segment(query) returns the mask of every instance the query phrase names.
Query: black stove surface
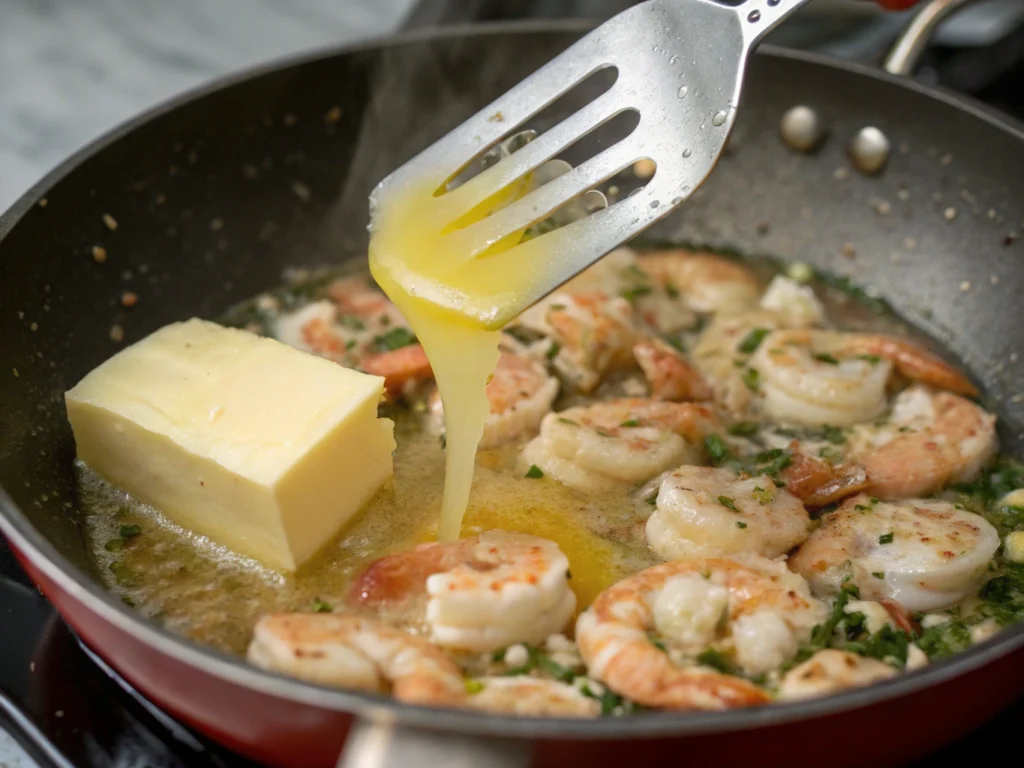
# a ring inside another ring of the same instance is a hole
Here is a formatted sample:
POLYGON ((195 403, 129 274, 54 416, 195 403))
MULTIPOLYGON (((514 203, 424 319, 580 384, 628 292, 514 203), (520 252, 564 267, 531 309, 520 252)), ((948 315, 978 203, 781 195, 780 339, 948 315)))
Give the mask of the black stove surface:
MULTIPOLYGON (((212 744, 159 711, 80 646, 74 636, 24 576, 0 540, 0 727, 15 737, 35 762, 47 768, 177 768, 182 767, 239 768, 253 764, 212 744)), ((915 77, 967 94, 1024 119, 1024 4, 1017 0, 989 0, 992 8, 1002 7, 1002 21, 977 22, 973 39, 968 27, 930 49, 915 77)), ((867 13, 843 14, 838 11, 832 16, 819 11, 796 18, 773 35, 772 42, 871 63, 879 62, 906 18, 867 13)), ((422 0, 410 15, 407 27, 530 17, 603 19, 632 4, 629 0, 422 0)), ((1013 754, 1024 726, 1023 700, 973 735, 917 764, 922 768, 968 762, 990 753, 1013 754)), ((4 768, 4 753, 0 748, 0 768, 4 768)), ((825 2, 812 4, 811 8, 825 8, 825 2)))

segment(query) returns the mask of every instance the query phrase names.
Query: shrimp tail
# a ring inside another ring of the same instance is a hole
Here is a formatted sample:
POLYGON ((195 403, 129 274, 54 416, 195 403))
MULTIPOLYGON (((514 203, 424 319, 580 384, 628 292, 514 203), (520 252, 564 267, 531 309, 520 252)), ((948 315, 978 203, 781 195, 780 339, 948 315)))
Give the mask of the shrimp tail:
POLYGON ((640 341, 633 346, 634 357, 649 383, 652 396, 656 399, 675 402, 694 401, 703 401, 711 399, 713 392, 701 375, 673 348, 659 340, 648 338, 640 341))
POLYGON ((829 462, 801 453, 795 440, 790 446, 792 457, 789 465, 780 473, 786 484, 786 490, 801 500, 808 508, 817 509, 839 501, 864 490, 869 484, 868 474, 864 467, 857 464, 846 464, 834 465, 829 462))
POLYGON ((392 401, 402 395, 407 387, 433 378, 432 370, 423 347, 418 344, 412 344, 401 348, 369 355, 363 359, 361 366, 365 373, 384 377, 386 393, 392 401))
POLYGON ((873 335, 855 339, 852 343, 862 353, 876 355, 891 362, 897 371, 907 379, 931 385, 967 397, 977 397, 978 390, 962 371, 917 344, 905 339, 881 335, 873 335))

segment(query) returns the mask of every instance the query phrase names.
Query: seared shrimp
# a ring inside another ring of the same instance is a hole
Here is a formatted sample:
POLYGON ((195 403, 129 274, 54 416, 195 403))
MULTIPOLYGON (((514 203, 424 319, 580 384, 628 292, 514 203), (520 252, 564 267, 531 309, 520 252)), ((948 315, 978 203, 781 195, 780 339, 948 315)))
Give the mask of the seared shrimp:
POLYGON ((672 473, 661 485, 656 501, 656 511, 647 519, 646 532, 648 544, 658 555, 667 560, 747 552, 773 558, 784 554, 808 537, 811 518, 800 500, 765 476, 742 479, 729 470, 684 466, 672 473))
POLYGON ((267 615, 258 620, 248 651, 248 660, 257 666, 311 682, 344 688, 382 692, 389 689, 397 700, 415 704, 457 704, 464 699, 466 690, 460 670, 440 649, 426 641, 389 627, 378 621, 352 615, 296 613, 267 615))
POLYGON ((639 398, 620 398, 549 414, 541 422, 540 434, 527 445, 522 454, 523 464, 536 466, 556 480, 583 491, 610 490, 624 485, 642 482, 683 463, 696 463, 701 459, 703 438, 717 430, 717 422, 711 407, 692 403, 671 403, 639 398))
POLYGON ((676 402, 709 400, 712 395, 712 390, 700 375, 677 350, 662 341, 652 338, 646 338, 636 343, 633 348, 633 354, 650 386, 652 397, 659 400, 666 400, 676 402))
POLYGON ((380 292, 358 277, 335 280, 326 290, 330 299, 311 303, 296 312, 280 315, 273 330, 275 338, 286 344, 351 367, 385 378, 385 389, 393 400, 434 376, 422 346, 416 343, 407 323, 395 306, 380 292))
POLYGON ((790 567, 805 577, 818 594, 836 594, 845 580, 851 579, 865 599, 890 598, 913 611, 930 611, 953 605, 977 589, 984 579, 989 563, 1001 543, 994 527, 979 515, 958 509, 945 501, 915 499, 886 503, 861 494, 847 500, 835 511, 824 516, 820 527, 812 533, 790 560, 790 567))
POLYGON ((995 417, 967 399, 948 393, 934 393, 922 387, 912 387, 900 393, 895 400, 889 422, 883 426, 865 425, 854 429, 849 436, 849 455, 866 469, 869 480, 868 492, 886 498, 901 498, 930 495, 950 483, 972 481, 999 450, 995 417))
POLYGON ((818 652, 806 661, 792 669, 783 676, 779 688, 779 698, 783 700, 797 700, 827 695, 851 688, 866 686, 894 676, 898 671, 890 665, 874 659, 839 650, 827 649, 818 652))
MULTIPOLYGON (((492 448, 536 433, 542 418, 550 411, 559 388, 558 381, 547 373, 543 366, 524 355, 502 350, 493 378, 486 387, 490 410, 479 445, 480 449, 492 448)), ((433 418, 434 429, 443 429, 444 423, 442 401, 436 390, 430 397, 428 406, 433 418)))
POLYGON ((471 708, 489 712, 529 716, 595 717, 601 714, 601 704, 594 698, 584 695, 574 686, 553 680, 522 676, 477 678, 471 688, 477 691, 468 696, 466 704, 471 708))
POLYGON ((590 675, 621 695, 647 706, 680 710, 697 709, 714 710, 763 704, 771 699, 764 690, 744 679, 684 663, 706 649, 715 648, 729 657, 744 671, 753 675, 772 670, 794 656, 815 625, 827 615, 827 608, 812 596, 805 580, 787 570, 783 563, 749 555, 741 559, 691 559, 654 566, 616 584, 601 594, 577 620, 576 639, 590 675), (661 637, 660 646, 652 642, 651 634, 661 637))
POLYGON ((887 387, 893 369, 907 378, 964 394, 976 394, 973 386, 962 373, 909 340, 873 334, 801 329, 774 331, 763 340, 750 362, 752 368, 758 372, 763 413, 776 420, 813 425, 827 424, 844 426, 872 420, 884 411, 887 403, 887 387))
POLYGON ((426 597, 425 617, 431 641, 448 648, 486 652, 517 643, 535 643, 562 630, 575 610, 576 599, 567 582, 569 561, 554 542, 525 534, 491 531, 456 542, 424 544, 412 550, 389 555, 377 560, 354 582, 349 602, 359 606, 388 604, 392 610, 401 613, 404 608, 422 617, 421 598, 426 597))
POLYGON ((700 313, 732 313, 748 310, 757 305, 761 289, 759 281, 750 270, 735 261, 709 253, 684 250, 666 250, 639 255, 638 266, 659 287, 669 296, 675 296, 691 309, 700 313))
POLYGON ((558 293, 547 298, 525 311, 516 322, 524 327, 547 336, 552 344, 549 353, 556 371, 581 392, 591 392, 600 384, 606 373, 628 366, 632 361, 632 346, 637 336, 630 302, 620 297, 610 298, 601 293, 576 294, 558 293))
POLYGON ((765 310, 756 310, 737 314, 721 315, 714 318, 701 335, 691 351, 691 358, 696 368, 712 389, 714 401, 718 407, 735 419, 742 420, 755 414, 757 381, 750 372, 749 360, 764 336, 776 329, 785 327, 785 319, 781 314, 765 310))

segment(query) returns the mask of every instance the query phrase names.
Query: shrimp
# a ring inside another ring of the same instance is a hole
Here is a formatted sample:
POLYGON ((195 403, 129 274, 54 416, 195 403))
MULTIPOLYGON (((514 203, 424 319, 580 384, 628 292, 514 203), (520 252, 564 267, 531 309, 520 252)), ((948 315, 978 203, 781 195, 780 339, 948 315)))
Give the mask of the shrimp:
POLYGON ((740 479, 730 470, 685 466, 672 473, 662 484, 658 493, 655 512, 648 518, 646 526, 647 541, 653 550, 666 560, 749 552, 772 558, 784 554, 807 538, 810 528, 810 516, 801 501, 786 490, 777 487, 769 476, 740 479))
POLYGON ((971 482, 998 451, 996 417, 964 398, 945 392, 934 393, 922 387, 911 387, 897 395, 889 422, 881 426, 862 426, 854 429, 848 437, 848 455, 865 467, 869 479, 868 492, 884 498, 901 498, 930 495, 951 482, 971 482))
POLYGON ((702 377, 685 359, 678 351, 662 341, 652 338, 641 339, 633 346, 633 354, 650 386, 652 398, 677 402, 709 400, 713 392, 702 377))
POLYGON ((540 434, 527 445, 522 454, 523 464, 536 466, 559 482, 584 491, 612 490, 626 484, 640 483, 683 463, 697 463, 702 457, 702 444, 705 437, 718 430, 717 420, 711 407, 693 403, 671 403, 639 398, 620 398, 549 414, 541 422, 540 434))
MULTIPOLYGON (((502 350, 493 378, 485 387, 490 409, 479 445, 480 449, 492 448, 536 433, 542 419, 551 409, 559 388, 557 379, 549 375, 541 365, 524 355, 502 350)), ((432 414, 434 430, 442 430, 444 425, 443 407, 439 393, 435 389, 428 401, 428 408, 432 414)))
POLYGON ((760 283, 750 270, 733 260, 705 252, 672 249, 639 255, 638 263, 640 269, 669 296, 676 296, 693 311, 701 313, 733 313, 748 310, 757 305, 761 289, 760 283))
POLYGON ((552 680, 525 676, 485 677, 477 678, 471 688, 478 691, 467 697, 466 705, 471 708, 489 712, 529 716, 594 717, 601 713, 601 706, 597 699, 585 695, 572 685, 552 680))
POLYGON ((811 534, 790 559, 790 567, 805 577, 818 594, 836 594, 845 580, 852 580, 864 598, 870 600, 891 599, 912 611, 929 611, 953 605, 970 594, 982 584, 990 562, 1001 542, 994 527, 979 515, 958 509, 951 503, 935 500, 912 499, 886 503, 863 494, 845 501, 837 510, 824 516, 820 527, 811 534))
POLYGON ((604 293, 571 294, 558 292, 525 311, 517 321, 519 325, 547 336, 551 343, 548 354, 556 371, 579 391, 586 393, 594 391, 607 373, 624 368, 632 363, 632 347, 637 336, 634 325, 632 305, 621 297, 608 298, 604 293))
POLYGON ((391 400, 412 392, 421 384, 433 378, 431 367, 421 346, 417 343, 405 320, 396 307, 378 290, 358 276, 335 280, 327 289, 329 299, 310 303, 296 312, 279 315, 274 327, 274 336, 283 343, 353 368, 385 378, 385 388, 391 400))
POLYGON ((492 531, 451 543, 432 543, 383 557, 372 564, 354 583, 348 600, 353 607, 385 605, 423 617, 422 598, 426 598, 425 617, 431 641, 446 648, 483 652, 496 650, 515 643, 535 643, 562 630, 575 610, 576 598, 568 584, 569 561, 554 542, 525 534, 492 531))
POLYGON ((247 656, 255 666, 307 681, 335 687, 376 692, 391 692, 395 699, 411 704, 442 705, 523 716, 593 717, 600 714, 600 703, 570 685, 552 680, 529 677, 486 677, 465 681, 457 664, 440 649, 427 641, 387 626, 380 621, 353 615, 297 613, 265 615, 257 622, 247 656))
POLYGON ((833 331, 798 329, 776 331, 765 337, 749 363, 758 373, 763 412, 773 419, 811 425, 827 424, 845 426, 872 420, 885 410, 887 403, 887 388, 894 370, 907 378, 964 394, 975 394, 976 390, 961 372, 909 340, 880 335, 833 331))
POLYGON ((410 394, 422 383, 434 378, 430 363, 422 346, 418 344, 412 344, 398 349, 366 355, 363 359, 360 366, 365 373, 383 377, 385 381, 385 389, 389 398, 393 400, 403 395, 410 394))
POLYGON ((707 327, 691 350, 691 358, 696 369, 712 389, 714 401, 719 408, 737 420, 743 420, 756 413, 756 381, 752 378, 748 364, 750 356, 765 335, 776 329, 785 327, 785 318, 778 313, 764 310, 755 310, 750 312, 716 316, 707 327))
POLYGON ((714 648, 729 657, 748 675, 771 671, 795 655, 812 630, 828 613, 825 605, 811 596, 807 582, 787 570, 783 563, 754 556, 725 559, 692 559, 653 566, 605 590, 577 620, 576 638, 589 675, 621 695, 647 706, 678 710, 715 710, 764 704, 771 700, 767 691, 742 678, 685 664, 706 649, 714 648))
POLYGON ((780 473, 781 478, 785 483, 787 491, 802 501, 807 508, 816 509, 835 503, 846 497, 868 489, 870 482, 867 470, 859 464, 847 462, 837 463, 805 454, 797 440, 789 444, 790 462, 780 473))
POLYGON ((296 613, 264 615, 257 623, 247 653, 249 661, 260 668, 285 674, 307 681, 336 687, 383 692, 389 688, 397 700, 414 704, 441 704, 456 705, 464 699, 466 688, 460 671, 456 664, 437 647, 424 640, 389 627, 379 621, 352 615, 296 613))
POLYGON ((840 650, 827 649, 816 652, 811 658, 787 672, 781 680, 778 695, 780 700, 797 700, 827 695, 851 688, 866 686, 895 676, 898 671, 887 663, 840 650))

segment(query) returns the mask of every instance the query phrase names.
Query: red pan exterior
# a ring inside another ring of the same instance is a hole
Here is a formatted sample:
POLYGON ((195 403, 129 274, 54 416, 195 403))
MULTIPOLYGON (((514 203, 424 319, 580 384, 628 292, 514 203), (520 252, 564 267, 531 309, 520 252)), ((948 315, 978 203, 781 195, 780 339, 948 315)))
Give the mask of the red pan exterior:
MULTIPOLYGON (((656 766, 677 763, 684 754, 688 765, 756 765, 760 768, 820 767, 825 760, 830 768, 899 766, 968 734, 1014 701, 1024 687, 1024 651, 1019 650, 979 669, 934 687, 852 711, 773 727, 722 734, 675 738, 611 741, 538 741, 534 753, 533 768, 561 768, 577 762, 596 768, 630 765, 656 766)), ((244 756, 278 768, 328 768, 335 765, 352 719, 351 715, 275 697, 224 680, 160 652, 142 640, 113 625, 68 594, 13 546, 20 564, 81 638, 96 652, 148 698, 187 725, 244 756)))

